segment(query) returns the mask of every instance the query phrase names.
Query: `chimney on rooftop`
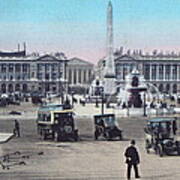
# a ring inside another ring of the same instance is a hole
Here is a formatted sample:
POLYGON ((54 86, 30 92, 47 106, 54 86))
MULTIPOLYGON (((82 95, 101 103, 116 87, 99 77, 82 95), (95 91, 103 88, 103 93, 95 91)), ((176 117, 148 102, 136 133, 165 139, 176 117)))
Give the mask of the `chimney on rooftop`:
POLYGON ((24 50, 26 56, 26 43, 24 41, 23 46, 24 44, 24 50))
POLYGON ((20 50, 20 44, 18 42, 18 53, 20 50))

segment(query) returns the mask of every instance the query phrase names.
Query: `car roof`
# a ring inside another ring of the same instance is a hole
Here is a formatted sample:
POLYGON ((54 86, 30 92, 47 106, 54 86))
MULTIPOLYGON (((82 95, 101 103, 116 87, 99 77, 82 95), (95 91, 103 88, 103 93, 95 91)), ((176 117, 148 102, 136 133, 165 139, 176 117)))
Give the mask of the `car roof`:
POLYGON ((175 118, 167 117, 159 117, 155 118, 148 120, 148 122, 153 123, 166 122, 171 122, 175 120, 175 118))
POLYGON ((95 118, 102 117, 116 116, 114 115, 116 114, 111 114, 113 113, 109 114, 104 114, 94 115, 95 118))
MULTIPOLYGON (((64 105, 60 104, 47 104, 49 105, 45 105, 39 108, 40 113, 41 112, 44 111, 44 112, 51 111, 64 111, 64 105)), ((71 111, 73 110, 71 109, 70 109, 71 111)))

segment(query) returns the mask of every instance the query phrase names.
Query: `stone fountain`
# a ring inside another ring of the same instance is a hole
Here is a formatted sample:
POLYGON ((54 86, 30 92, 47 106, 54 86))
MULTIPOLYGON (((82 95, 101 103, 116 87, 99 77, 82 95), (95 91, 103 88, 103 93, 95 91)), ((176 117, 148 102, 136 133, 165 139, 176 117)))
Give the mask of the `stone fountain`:
POLYGON ((120 100, 122 104, 124 104, 129 107, 141 108, 143 105, 144 97, 144 93, 148 92, 147 91, 147 85, 143 76, 139 72, 135 67, 132 72, 125 77, 125 83, 124 87, 121 88, 118 96, 119 102, 120 100))

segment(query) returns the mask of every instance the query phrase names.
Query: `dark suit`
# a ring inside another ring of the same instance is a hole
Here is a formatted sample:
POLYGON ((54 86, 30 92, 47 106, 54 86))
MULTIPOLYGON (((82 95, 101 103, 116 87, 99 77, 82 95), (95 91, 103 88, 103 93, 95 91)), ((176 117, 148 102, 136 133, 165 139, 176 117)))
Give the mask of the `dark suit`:
POLYGON ((18 121, 16 119, 15 124, 15 130, 14 128, 15 133, 19 138, 20 136, 20 126, 18 121))
POLYGON ((135 147, 131 145, 132 146, 130 146, 126 149, 125 154, 124 154, 126 158, 126 162, 128 166, 127 169, 127 178, 130 179, 131 177, 131 170, 132 166, 134 167, 135 175, 136 178, 140 177, 139 176, 138 172, 138 168, 137 166, 140 162, 139 154, 138 153, 136 147, 135 147))

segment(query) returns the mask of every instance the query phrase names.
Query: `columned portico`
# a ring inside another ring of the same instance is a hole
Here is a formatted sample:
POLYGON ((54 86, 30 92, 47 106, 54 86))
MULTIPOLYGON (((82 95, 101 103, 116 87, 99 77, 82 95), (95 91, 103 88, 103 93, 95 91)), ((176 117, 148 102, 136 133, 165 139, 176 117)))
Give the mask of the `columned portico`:
POLYGON ((85 92, 84 89, 87 89, 91 83, 92 77, 94 73, 94 65, 86 61, 82 60, 78 58, 73 58, 68 61, 67 66, 68 76, 67 74, 68 79, 68 83, 70 88, 77 93, 83 93, 85 92))
MULTIPOLYGON (((115 66, 117 82, 119 85, 123 85, 125 83, 125 79, 124 79, 126 75, 130 70, 129 66, 130 68, 135 63, 137 63, 137 67, 142 67, 143 71, 139 71, 144 74, 145 80, 157 86, 161 92, 171 92, 176 93, 174 92, 180 93, 180 85, 176 83, 180 81, 180 56, 172 56, 174 57, 168 56, 163 56, 141 55, 135 55, 124 54, 120 55, 115 56, 115 66), (175 85, 175 84, 177 84, 177 89, 175 85)), ((105 63, 106 59, 104 61, 102 60, 98 63, 98 67, 103 73, 103 64, 105 63)))

